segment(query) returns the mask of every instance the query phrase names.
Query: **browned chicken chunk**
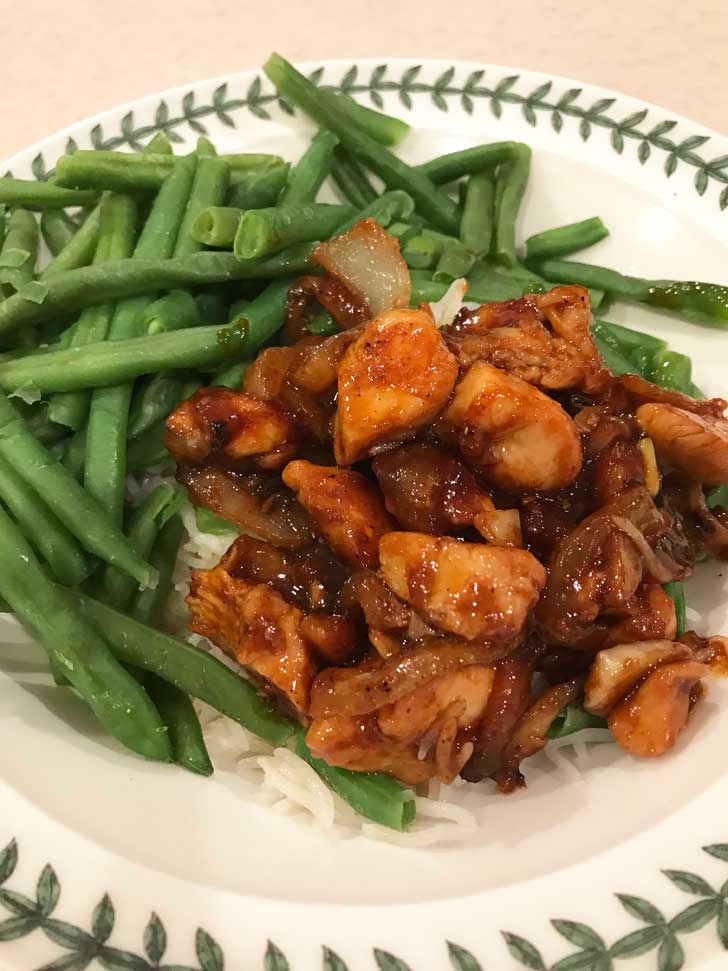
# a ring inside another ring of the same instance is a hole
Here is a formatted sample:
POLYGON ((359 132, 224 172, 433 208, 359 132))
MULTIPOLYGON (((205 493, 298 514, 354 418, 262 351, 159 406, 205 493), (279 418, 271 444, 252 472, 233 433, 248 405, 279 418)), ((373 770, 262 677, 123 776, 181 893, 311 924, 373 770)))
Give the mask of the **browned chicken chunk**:
POLYGON ((366 326, 357 339, 347 350, 340 365, 338 377, 338 400, 334 438, 336 462, 341 465, 349 465, 390 445, 412 437, 416 430, 432 422, 448 401, 457 375, 457 362, 447 349, 429 313, 421 310, 394 310, 383 314, 366 326))
POLYGON ((379 538, 396 527, 388 514, 376 486, 358 472, 337 467, 319 466, 307 461, 299 460, 288 464, 283 473, 283 480, 297 495, 299 501, 309 513, 334 552, 342 561, 355 568, 377 569, 379 561, 379 538))
POLYGON ((546 572, 536 558, 526 551, 469 543, 417 533, 395 532, 383 537, 380 543, 381 573, 393 591, 417 610, 434 626, 468 639, 511 641, 521 633, 529 613, 546 581, 546 572))
POLYGON ((728 419, 696 414, 668 404, 642 404, 636 411, 637 419, 651 439, 660 457, 695 481, 710 485, 728 484, 728 419))

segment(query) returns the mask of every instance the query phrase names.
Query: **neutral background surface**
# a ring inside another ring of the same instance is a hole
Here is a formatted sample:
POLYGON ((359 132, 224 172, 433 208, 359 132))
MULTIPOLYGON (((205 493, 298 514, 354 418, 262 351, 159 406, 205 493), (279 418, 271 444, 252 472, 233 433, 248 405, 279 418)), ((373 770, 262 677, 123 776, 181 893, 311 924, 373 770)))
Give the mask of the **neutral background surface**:
POLYGON ((559 73, 610 87, 663 105, 723 132, 728 132, 728 0, 457 0, 162 0, 67 0, 61 6, 51 0, 0 0, 3 24, 0 157, 6 157, 56 129, 117 104, 177 84, 260 65, 273 47, 294 61, 332 57, 393 55, 468 59, 559 73))

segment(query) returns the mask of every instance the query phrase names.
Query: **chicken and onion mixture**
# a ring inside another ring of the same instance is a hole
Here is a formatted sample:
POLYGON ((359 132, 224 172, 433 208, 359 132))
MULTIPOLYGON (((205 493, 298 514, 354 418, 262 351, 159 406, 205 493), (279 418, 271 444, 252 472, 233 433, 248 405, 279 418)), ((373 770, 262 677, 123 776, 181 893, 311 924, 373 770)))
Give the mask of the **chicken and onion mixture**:
POLYGON ((439 328, 428 304, 409 310, 409 275, 395 242, 369 219, 318 248, 317 259, 324 272, 301 279, 290 291, 286 345, 263 350, 248 368, 241 391, 205 387, 179 406, 168 419, 166 441, 192 502, 222 515, 242 531, 216 568, 193 574, 188 600, 192 630, 210 639, 238 661, 264 692, 305 724, 310 751, 332 765, 358 771, 382 771, 406 783, 492 778, 503 792, 523 784, 521 762, 542 749, 553 721, 570 704, 604 718, 617 743, 634 756, 658 756, 671 748, 703 695, 707 678, 727 665, 723 639, 678 634, 674 604, 663 585, 687 577, 702 554, 728 557, 728 511, 708 508, 702 487, 728 483, 728 427, 723 399, 696 400, 629 375, 617 379, 604 365, 592 339, 589 293, 577 285, 460 312, 439 328), (306 323, 322 302, 342 329, 332 337, 312 336, 306 323))

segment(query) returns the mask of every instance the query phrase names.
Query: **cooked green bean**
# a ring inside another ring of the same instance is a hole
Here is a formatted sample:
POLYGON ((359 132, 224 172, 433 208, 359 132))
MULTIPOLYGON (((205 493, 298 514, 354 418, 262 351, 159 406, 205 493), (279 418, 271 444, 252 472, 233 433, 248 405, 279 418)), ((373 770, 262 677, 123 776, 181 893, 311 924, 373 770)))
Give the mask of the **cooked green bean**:
POLYGON ((283 96, 301 108, 323 127, 327 128, 339 137, 341 144, 381 178, 389 189, 403 189, 411 195, 421 213, 437 228, 453 234, 457 232, 459 223, 459 211, 455 203, 419 170, 406 164, 369 136, 351 125, 349 119, 325 92, 320 91, 289 63, 274 53, 264 65, 264 70, 283 96))
POLYGON ((410 219, 414 211, 414 201, 408 193, 401 190, 394 190, 385 193, 357 212, 336 229, 337 234, 346 232, 362 219, 373 218, 385 229, 392 222, 410 219))
POLYGON ((325 337, 332 336, 340 331, 340 327, 331 314, 324 310, 321 310, 310 319, 307 326, 308 332, 316 336, 321 336, 325 337))
POLYGON ((0 284, 7 295, 18 291, 34 279, 39 240, 38 224, 33 214, 21 208, 16 208, 11 213, 8 222, 6 235, 0 253, 0 284))
POLYGON ((343 222, 351 218, 354 213, 353 207, 312 203, 281 205, 274 208, 244 211, 239 221, 234 242, 234 254, 240 260, 258 259, 279 251, 292 244, 327 238, 332 235, 343 222))
POLYGON ((672 600, 675 606, 676 622, 676 637, 679 638, 685 633, 686 627, 686 601, 683 583, 679 581, 671 581, 664 584, 665 591, 672 600))
POLYGON ((88 574, 88 563, 76 540, 62 524, 44 502, 4 457, 0 457, 0 497, 30 542, 47 564, 55 579, 66 586, 78 586, 88 574))
POLYGON ((85 549, 107 562, 128 572, 143 586, 154 579, 149 567, 135 552, 123 534, 110 519, 106 513, 78 483, 71 474, 34 436, 13 406, 4 395, 0 395, 0 456, 12 465, 85 549))
MULTIPOLYGON (((208 368, 247 356, 249 343, 244 328, 228 329, 214 325, 194 329, 99 343, 20 358, 0 365, 0 387, 12 391, 18 388, 36 389, 45 394, 89 388, 111 387, 163 369, 208 368)), ((282 315, 276 323, 276 330, 280 325, 282 315)))
POLYGON ((577 284, 602 289, 614 296, 670 310, 690 321, 705 326, 721 329, 728 329, 728 286, 694 281, 652 280, 626 275, 607 268, 571 261, 547 260, 536 264, 537 270, 558 283, 577 284))
POLYGON ((230 388, 234 390, 241 390, 245 373, 252 362, 249 360, 245 360, 234 364, 219 372, 211 383, 214 386, 221 386, 230 388))
POLYGON ((168 137, 163 131, 159 131, 153 136, 144 148, 143 151, 150 154, 174 155, 173 147, 168 137))
POLYGON ((141 316, 140 333, 151 335, 199 326, 203 321, 199 306, 195 298, 187 290, 173 290, 149 304, 141 316))
POLYGON ((331 165, 331 176, 345 201, 360 209, 365 207, 377 198, 377 193, 370 183, 364 170, 352 155, 339 147, 335 150, 331 165))
POLYGON ((527 145, 519 144, 514 148, 512 160, 501 165, 498 170, 496 180, 494 206, 494 229, 492 243, 492 256, 507 267, 517 264, 515 229, 518 213, 528 181, 532 151, 527 145))
MULTIPOLYGON (((169 518, 177 512, 180 502, 184 500, 184 492, 167 484, 160 484, 151 492, 131 514, 127 531, 127 537, 130 544, 143 559, 148 560, 160 529, 169 518)), ((127 573, 109 565, 104 571, 99 593, 101 599, 109 605, 121 610, 127 609, 135 593, 135 582, 127 573)))
POLYGON ((52 256, 57 256, 61 251, 71 240, 79 229, 80 224, 70 217, 62 209, 49 209, 42 212, 40 223, 42 236, 52 256))
POLYGON ((61 459, 62 463, 75 478, 80 481, 83 475, 86 447, 86 427, 85 425, 66 440, 61 459))
POLYGON ((150 565, 157 570, 158 582, 154 588, 147 588, 136 593, 130 611, 137 621, 157 627, 162 625, 164 611, 172 592, 174 571, 180 547, 186 533, 180 514, 175 514, 163 525, 149 557, 150 565))
POLYGON ((195 520, 197 529, 202 532, 212 535, 227 535, 231 533, 240 533, 240 528, 232 522, 204 507, 195 507, 195 520))
POLYGON ((214 144, 210 139, 203 135, 197 138, 196 151, 199 158, 217 157, 218 153, 214 144))
POLYGON ((13 206, 21 206, 31 209, 42 210, 50 208, 85 207, 93 205, 98 201, 98 191, 80 191, 52 182, 3 178, 0 182, 0 202, 13 206))
MULTIPOLYGON (((69 192, 74 190, 58 188, 63 185, 77 188, 110 189, 122 192, 132 192, 142 190, 157 191, 178 161, 175 156, 167 154, 154 154, 150 152, 128 153, 108 151, 80 150, 70 155, 61 156, 57 161, 55 179, 57 191, 69 192)), ((233 172, 243 174, 274 164, 284 164, 280 157, 263 154, 232 154, 220 156, 233 172)), ((88 201, 63 203, 65 205, 88 205, 88 201)), ((94 198, 94 193, 82 192, 77 195, 94 198)))
POLYGON ((475 261, 475 254, 468 250, 459 239, 423 228, 420 234, 407 241, 402 250, 403 256, 410 267, 417 269, 436 269, 433 278, 441 282, 450 282, 454 279, 466 275, 471 269, 475 261))
POLYGON ((305 729, 297 726, 295 748, 296 754, 307 762, 327 784, 334 791, 353 807, 357 812, 379 824, 398 831, 405 831, 413 824, 416 813, 414 794, 389 776, 379 773, 362 773, 331 766, 323 760, 314 757, 305 741, 305 729))
POLYGON ((193 392, 187 389, 195 385, 199 388, 199 382, 189 382, 179 372, 171 372, 164 370, 153 375, 149 382, 136 391, 129 413, 128 435, 130 439, 137 437, 159 422, 165 419, 176 406, 193 392))
POLYGON ((652 362, 650 380, 664 388, 681 392, 688 395, 692 395, 694 386, 692 380, 692 362, 686 355, 667 349, 656 351, 653 357, 652 362))
POLYGON ((260 260, 240 261, 230 252, 203 252, 179 259, 136 259, 122 260, 102 266, 84 267, 61 274, 48 281, 46 297, 40 304, 25 299, 21 292, 0 303, 0 336, 6 336, 24 325, 31 325, 75 312, 93 304, 123 297, 186 286, 193 287, 244 279, 265 279, 299 275, 309 270, 309 259, 315 246, 313 242, 292 246, 268 258, 260 260))
MULTIPOLYGON (((314 202, 319 189, 330 172, 334 150, 338 144, 338 138, 329 131, 323 130, 316 133, 308 148, 289 172, 287 183, 278 200, 278 205, 289 206, 302 205, 314 202)), ((314 232, 314 237, 318 238, 319 234, 314 232)))
POLYGON ((243 212, 242 208, 227 206, 211 206, 200 212, 191 227, 191 232, 193 236, 199 243, 213 247, 232 248, 235 237, 243 212))
POLYGON ((266 208, 275 205, 287 183, 289 173, 291 166, 287 163, 283 165, 272 165, 264 169, 247 173, 230 188, 226 202, 229 207, 244 209, 253 209, 266 208))
MULTIPOLYGON (((84 470, 84 486, 101 504, 118 525, 122 522, 126 453, 128 411, 134 386, 109 380, 104 386, 98 385, 91 398, 88 415, 87 448, 84 470)), ((135 248, 132 261, 148 259, 167 259, 172 256, 198 164, 197 155, 191 154, 175 161, 172 171, 159 190, 135 248)), ((151 301, 150 295, 140 295, 121 301, 115 308, 108 334, 110 344, 134 338, 141 334, 141 317, 151 301)))
POLYGON ((96 206, 91 212, 70 241, 40 272, 38 278, 42 281, 46 281, 68 271, 90 265, 96 251, 100 225, 100 206, 96 206))
POLYGON ((112 655, 96 624, 79 611, 63 588, 55 586, 46 576, 21 532, 6 513, 0 508, 0 594, 24 624, 31 628, 48 654, 55 669, 63 673, 88 703, 105 729, 130 749, 150 759, 170 761, 171 750, 161 718, 143 689, 112 655))
POLYGON ((532 261, 564 257, 595 244, 608 236, 609 232, 600 217, 592 217, 582 221, 569 224, 541 232, 526 239, 526 261, 532 261))
POLYGON ((228 321, 228 311, 230 299, 226 288, 214 287, 202 290, 197 290, 195 297, 202 321, 209 325, 216 324, 222 326, 228 321))
POLYGON ((625 354, 625 349, 609 338, 608 333, 600 328, 601 321, 594 321, 592 328, 595 344, 606 366, 615 374, 619 376, 631 373, 638 373, 644 375, 642 369, 636 365, 631 355, 625 354))
POLYGON ((147 673, 144 679, 144 687, 158 710, 167 728, 168 737, 171 745, 173 761, 178 765, 199 775, 208 776, 213 775, 213 767, 204 740, 199 720, 189 696, 172 685, 152 674, 147 673))
POLYGON ((522 143, 507 141, 480 145, 439 156, 418 166, 417 170, 438 185, 447 184, 467 175, 472 175, 491 169, 503 163, 513 161, 522 143))
MULTIPOLYGON (((95 265, 129 257, 133 249, 136 232, 136 205, 129 197, 113 193, 107 193, 101 203, 99 239, 94 260, 95 265)), ((110 329, 115 306, 111 302, 87 307, 81 314, 69 339, 63 341, 65 346, 76 347, 105 340, 110 329)), ((53 396, 49 402, 49 417, 57 423, 76 430, 86 422, 91 398, 87 392, 79 391, 53 396)))
POLYGON ((199 215, 208 208, 221 205, 225 198, 229 181, 229 168, 224 159, 208 156, 199 159, 183 220, 180 226, 173 253, 174 257, 183 257, 202 250, 201 244, 193 234, 192 229, 199 215))
POLYGON ((461 244, 456 246, 445 246, 439 256, 433 277, 436 280, 450 283, 457 279, 465 277, 472 267, 476 259, 475 254, 461 244))
POLYGON ((433 270, 437 262, 441 248, 436 241, 421 232, 405 242, 401 249, 402 255, 409 268, 417 270, 433 270))
POLYGON ((648 348, 654 352, 668 347, 665 341, 652 335, 603 320, 594 321, 594 327, 606 332, 611 339, 629 352, 637 348, 648 348))
POLYGON ((390 116, 361 104, 349 96, 343 93, 325 91, 325 96, 333 98, 339 112, 348 117, 353 126, 383 145, 391 147, 395 146, 401 142, 411 129, 407 123, 396 117, 390 116))
POLYGON ((490 249, 494 225, 494 208, 495 188, 494 177, 492 171, 482 171, 473 175, 468 179, 460 225, 460 238, 464 246, 477 255, 487 254, 490 249))
POLYGON ((235 673, 207 652, 185 641, 160 632, 81 594, 72 594, 73 602, 79 605, 83 614, 103 629, 105 637, 119 661, 149 671, 186 693, 207 703, 257 735, 275 745, 283 745, 294 731, 295 725, 259 695, 255 687, 235 673))
POLYGON ((127 450, 127 471, 133 473, 146 471, 169 463, 174 464, 169 453, 162 442, 166 428, 164 420, 160 422, 129 442, 127 450))

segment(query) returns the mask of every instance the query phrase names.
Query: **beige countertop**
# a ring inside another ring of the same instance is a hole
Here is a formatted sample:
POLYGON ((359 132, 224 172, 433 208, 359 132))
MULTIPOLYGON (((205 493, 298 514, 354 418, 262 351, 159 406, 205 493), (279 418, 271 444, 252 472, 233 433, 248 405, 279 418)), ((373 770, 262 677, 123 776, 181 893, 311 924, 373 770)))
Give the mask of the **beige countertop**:
POLYGON ((725 133, 728 127, 728 0, 443 0, 275 0, 265 3, 227 3, 217 0, 69 0, 60 6, 48 0, 5 1, 3 7, 2 97, 0 136, 0 159, 56 130, 114 105, 177 84, 260 65, 272 48, 295 60, 350 56, 405 56, 457 58, 512 65, 561 74, 614 88, 662 105, 725 133))

